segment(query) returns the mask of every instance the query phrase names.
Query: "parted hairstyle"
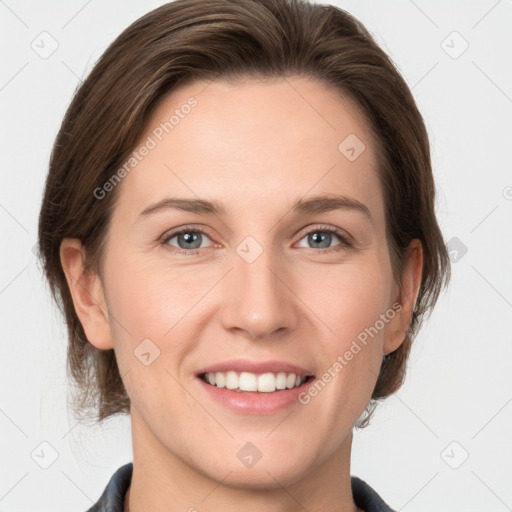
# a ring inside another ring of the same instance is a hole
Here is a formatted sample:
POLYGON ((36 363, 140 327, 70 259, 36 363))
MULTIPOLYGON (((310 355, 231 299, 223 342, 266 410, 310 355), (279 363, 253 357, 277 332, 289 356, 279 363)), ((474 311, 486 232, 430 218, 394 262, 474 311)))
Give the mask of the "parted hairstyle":
POLYGON ((405 340, 397 350, 383 357, 380 372, 363 420, 355 425, 361 429, 366 426, 377 403, 402 387, 411 345, 426 314, 430 312, 450 277, 450 262, 435 213, 435 192, 428 137, 424 122, 411 93, 399 71, 362 23, 344 10, 330 5, 312 4, 305 0, 177 0, 155 9, 135 21, 112 42, 74 93, 53 146, 40 213, 38 231, 38 251, 53 298, 64 315, 68 332, 67 370, 73 385, 72 407, 75 417, 98 422, 118 413, 129 413, 130 401, 122 381, 113 349, 99 350, 88 341, 76 313, 60 260, 60 245, 63 238, 79 238, 86 250, 85 270, 100 273, 106 233, 121 184, 99 198, 97 192, 125 162, 147 127, 148 118, 162 99, 178 86, 198 80, 232 80, 301 77, 314 79, 351 100, 367 122, 375 139, 379 178, 385 201, 386 234, 394 276, 399 285, 409 243, 417 237, 422 243, 424 263, 419 293, 405 340))

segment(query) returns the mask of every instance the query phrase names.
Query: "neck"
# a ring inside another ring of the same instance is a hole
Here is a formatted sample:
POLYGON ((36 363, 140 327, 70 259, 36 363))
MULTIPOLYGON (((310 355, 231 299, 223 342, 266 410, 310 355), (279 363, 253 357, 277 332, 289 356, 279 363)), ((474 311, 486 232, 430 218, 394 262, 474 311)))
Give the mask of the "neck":
POLYGON ((350 474, 350 461, 352 433, 347 436, 337 451, 329 458, 300 478, 289 484, 283 485, 273 476, 267 485, 251 486, 230 482, 230 474, 219 475, 218 481, 188 465, 181 459, 161 445, 150 433, 140 416, 135 415, 132 408, 133 470, 131 484, 125 498, 125 512, 141 512, 148 510, 155 512, 195 512, 204 508, 211 512, 234 512, 240 510, 240 503, 250 503, 252 512, 291 512, 307 510, 311 512, 329 511, 346 512, 365 512, 355 506, 352 496, 350 474))

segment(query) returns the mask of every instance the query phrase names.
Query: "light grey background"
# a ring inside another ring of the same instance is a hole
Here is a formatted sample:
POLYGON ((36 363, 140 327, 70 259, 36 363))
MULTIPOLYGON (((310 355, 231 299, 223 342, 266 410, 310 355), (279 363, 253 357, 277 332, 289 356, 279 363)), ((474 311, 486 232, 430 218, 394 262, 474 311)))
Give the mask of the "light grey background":
MULTIPOLYGON (((452 283, 416 341, 409 364, 409 374, 403 388, 379 407, 369 428, 355 434, 351 472, 369 482, 394 509, 406 512, 449 511, 453 510, 499 512, 512 509, 512 343, 512 175, 510 163, 512 104, 512 1, 355 0, 334 2, 360 19, 394 60, 412 90, 429 130, 438 191, 437 208, 442 230, 454 258, 452 283)), ((0 279, 0 375, 0 511, 86 511, 99 496, 116 468, 132 460, 129 418, 112 419, 98 429, 84 428, 66 410, 67 384, 65 372, 66 333, 62 318, 52 304, 32 249, 36 241, 38 214, 51 147, 74 90, 110 42, 132 21, 164 1, 82 0, 45 2, 0 0, 0 127, 1 155, 0 218, 1 254, 0 279), (40 467, 51 463, 54 449, 59 457, 46 469, 40 467)))

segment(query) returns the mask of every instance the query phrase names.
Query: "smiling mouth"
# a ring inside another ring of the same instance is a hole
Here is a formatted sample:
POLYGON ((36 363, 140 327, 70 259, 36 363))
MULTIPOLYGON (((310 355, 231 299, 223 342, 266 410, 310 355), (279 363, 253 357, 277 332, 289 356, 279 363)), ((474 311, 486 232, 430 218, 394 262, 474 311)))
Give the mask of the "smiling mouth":
POLYGON ((280 392, 300 387, 314 379, 314 375, 301 375, 291 372, 270 372, 259 374, 248 372, 242 372, 229 371, 225 372, 207 372, 199 374, 198 377, 204 382, 214 387, 221 388, 237 392, 264 393, 269 393, 280 392))

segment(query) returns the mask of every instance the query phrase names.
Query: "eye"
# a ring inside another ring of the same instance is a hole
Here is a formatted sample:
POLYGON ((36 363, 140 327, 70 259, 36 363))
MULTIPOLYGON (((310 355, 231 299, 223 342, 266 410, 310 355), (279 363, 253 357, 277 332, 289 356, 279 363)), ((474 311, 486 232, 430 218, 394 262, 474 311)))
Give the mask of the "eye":
POLYGON ((197 254, 201 248, 205 248, 202 244, 205 237, 209 239, 209 237, 205 231, 196 227, 185 227, 178 231, 173 232, 164 236, 162 240, 162 244, 171 246, 178 252, 186 253, 189 255, 197 254), (174 239, 176 239, 177 247, 170 242, 174 239))
MULTIPOLYGON (((343 250, 352 247, 351 237, 340 229, 328 226, 313 226, 312 228, 306 229, 301 232, 302 237, 300 241, 306 239, 306 243, 314 245, 309 249, 317 249, 317 252, 334 252, 343 250), (332 248, 333 234, 334 238, 338 238, 340 242, 332 248)), ((164 245, 170 246, 173 252, 185 254, 188 256, 198 254, 200 250, 207 247, 203 243, 205 239, 210 239, 209 235, 203 229, 193 226, 187 226, 163 236, 161 243, 164 245), (175 243, 170 243, 175 239, 175 243)))
POLYGON ((320 249, 316 252, 340 251, 353 246, 352 245, 350 238, 347 234, 338 228, 321 226, 314 226, 313 228, 303 231, 301 241, 306 239, 306 243, 309 243, 313 245, 312 249, 320 249), (333 239, 333 235, 340 240, 340 243, 333 247, 329 247, 333 239))

